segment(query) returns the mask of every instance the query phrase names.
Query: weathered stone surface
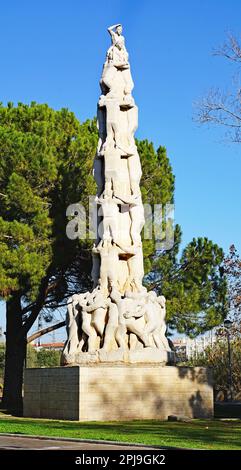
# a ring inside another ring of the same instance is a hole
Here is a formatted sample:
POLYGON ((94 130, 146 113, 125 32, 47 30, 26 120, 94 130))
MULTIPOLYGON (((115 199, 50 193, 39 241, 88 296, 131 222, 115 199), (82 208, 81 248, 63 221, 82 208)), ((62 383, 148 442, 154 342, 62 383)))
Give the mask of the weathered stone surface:
POLYGON ((97 351, 92 353, 86 352, 80 352, 72 355, 68 365, 70 365, 100 363, 151 363, 149 364, 157 363, 162 364, 173 363, 174 359, 174 353, 169 351, 161 350, 154 347, 148 347, 132 350, 119 348, 110 350, 100 349, 97 351))
POLYGON ((172 358, 168 351, 162 350, 155 348, 150 347, 137 351, 139 350, 130 351, 129 354, 129 362, 132 363, 161 363, 165 364, 169 362, 172 362, 172 358), (170 356, 170 361, 169 359, 170 356))
POLYGON ((212 378, 210 370, 203 368, 193 368, 153 365, 133 365, 94 364, 78 366, 43 369, 25 369, 24 416, 89 421, 144 419, 166 419, 171 415, 179 415, 191 418, 213 417, 213 401, 212 378), (38 389, 33 393, 31 389, 31 383, 37 379, 38 389))

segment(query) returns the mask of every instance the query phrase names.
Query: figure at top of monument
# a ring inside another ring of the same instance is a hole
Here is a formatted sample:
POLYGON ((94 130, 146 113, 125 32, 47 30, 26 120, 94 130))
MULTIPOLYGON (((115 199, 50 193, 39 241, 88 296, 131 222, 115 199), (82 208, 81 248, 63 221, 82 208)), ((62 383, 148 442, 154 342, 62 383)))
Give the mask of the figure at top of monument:
POLYGON ((125 46, 125 40, 122 34, 122 26, 119 24, 108 27, 108 31, 111 35, 112 43, 107 52, 106 59, 104 66, 100 83, 103 95, 105 95, 109 98, 118 100, 119 105, 129 108, 134 106, 134 100, 131 94, 134 84, 131 76, 130 67, 128 60, 128 53, 125 46))
POLYGON ((123 29, 121 24, 115 24, 117 25, 113 25, 108 28, 108 32, 110 33, 112 41, 112 46, 108 49, 107 54, 107 59, 108 61, 112 61, 114 66, 118 68, 127 68, 129 67, 128 58, 128 53, 125 46, 125 39, 123 35, 122 34, 123 29))

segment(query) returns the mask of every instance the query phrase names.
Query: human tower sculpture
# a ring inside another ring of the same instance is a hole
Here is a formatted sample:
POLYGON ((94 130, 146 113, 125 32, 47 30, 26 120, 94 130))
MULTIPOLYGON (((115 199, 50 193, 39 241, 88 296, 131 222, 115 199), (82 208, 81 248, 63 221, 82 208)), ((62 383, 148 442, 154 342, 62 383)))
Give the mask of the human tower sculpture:
POLYGON ((112 42, 107 53, 100 82, 101 94, 98 103, 97 113, 99 140, 93 167, 94 176, 97 186, 96 202, 98 218, 98 234, 92 252, 93 266, 92 270, 93 288, 92 292, 76 294, 69 299, 67 310, 67 332, 68 336, 62 355, 62 365, 95 362, 152 362, 167 363, 170 350, 165 334, 166 330, 165 317, 166 312, 164 296, 157 296, 154 291, 148 292, 142 283, 144 274, 141 232, 145 222, 140 186, 142 173, 140 160, 135 142, 134 135, 138 125, 138 109, 132 96, 133 84, 128 56, 122 31, 122 27, 119 23, 108 28, 112 42))

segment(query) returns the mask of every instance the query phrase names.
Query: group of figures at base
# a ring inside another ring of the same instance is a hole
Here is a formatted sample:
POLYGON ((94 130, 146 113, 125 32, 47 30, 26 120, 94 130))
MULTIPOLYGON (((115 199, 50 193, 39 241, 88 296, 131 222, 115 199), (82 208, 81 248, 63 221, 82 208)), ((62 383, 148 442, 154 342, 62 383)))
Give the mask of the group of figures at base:
POLYGON ((153 291, 148 292, 144 286, 141 292, 136 292, 126 291, 122 296, 112 281, 109 287, 110 292, 108 295, 105 289, 99 284, 92 292, 77 294, 71 297, 67 310, 67 327, 68 339, 64 348, 62 361, 65 363, 75 362, 76 353, 80 359, 82 353, 95 354, 99 349, 108 352, 120 349, 123 353, 127 350, 140 350, 143 348, 154 348, 166 351, 170 351, 169 345, 165 335, 166 329, 165 317, 166 313, 165 302, 165 296, 159 296, 153 291))

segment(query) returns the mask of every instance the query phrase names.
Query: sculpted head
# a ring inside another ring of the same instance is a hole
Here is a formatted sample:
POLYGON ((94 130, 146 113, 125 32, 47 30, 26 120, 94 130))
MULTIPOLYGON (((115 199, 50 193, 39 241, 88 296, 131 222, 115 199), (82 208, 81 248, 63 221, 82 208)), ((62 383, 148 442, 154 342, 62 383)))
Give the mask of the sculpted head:
POLYGON ((120 34, 121 36, 123 29, 121 24, 118 24, 116 28, 116 32, 119 36, 120 34))

